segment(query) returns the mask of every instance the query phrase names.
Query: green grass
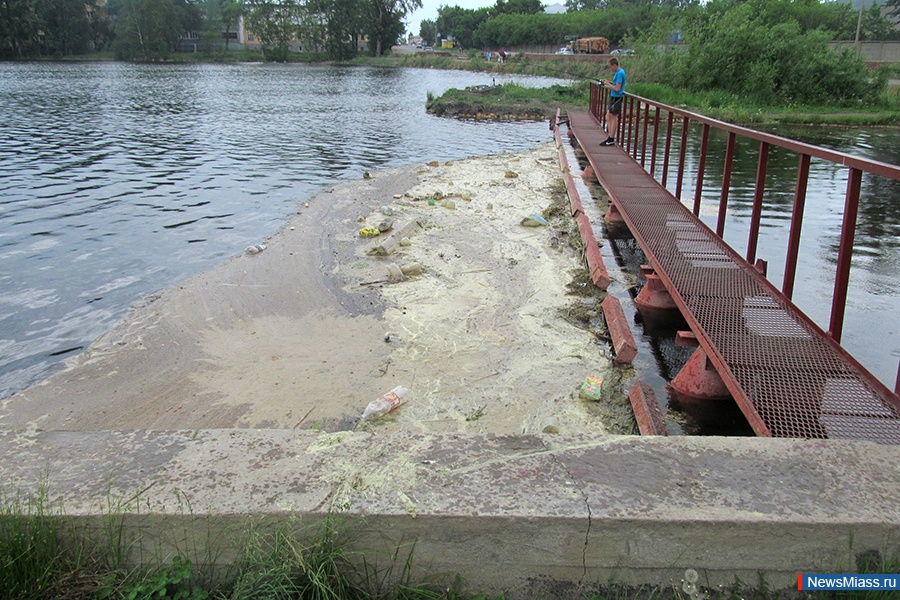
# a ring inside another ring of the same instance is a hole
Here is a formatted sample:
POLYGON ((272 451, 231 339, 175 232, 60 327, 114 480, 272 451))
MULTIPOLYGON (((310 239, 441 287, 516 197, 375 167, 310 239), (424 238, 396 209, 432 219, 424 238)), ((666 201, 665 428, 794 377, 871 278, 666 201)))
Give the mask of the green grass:
MULTIPOLYGON (((126 519, 132 529, 152 529, 151 515, 139 513, 148 504, 138 494, 123 502, 111 500, 99 532, 83 524, 80 530, 60 507, 51 505, 43 489, 35 499, 0 497, 0 597, 21 600, 118 600, 122 599, 237 600, 503 600, 503 597, 466 592, 463 575, 449 574, 420 580, 414 575, 415 543, 397 547, 392 554, 374 560, 346 550, 352 531, 341 513, 330 513, 313 525, 302 524, 299 518, 289 518, 276 524, 248 524, 245 538, 239 542, 239 559, 233 564, 223 564, 215 557, 205 557, 201 566, 193 564, 185 555, 198 556, 197 549, 176 548, 163 554, 141 555, 139 567, 130 566, 140 540, 129 540, 124 533, 126 519)), ((681 580, 664 587, 649 585, 633 586, 610 582, 573 588, 565 597, 582 600, 692 600, 692 595, 681 580)), ((762 576, 752 585, 736 580, 732 586, 713 588, 701 586, 700 597, 710 600, 774 600, 784 597, 781 590, 771 590, 762 576)), ((855 572, 864 573, 900 573, 900 559, 885 560, 878 552, 857 555, 855 572)), ((819 592, 806 597, 824 600, 888 600, 896 595, 889 592, 857 591, 851 592, 819 592)), ((187 498, 178 498, 189 521, 202 522, 203 517, 193 515, 187 498)), ((154 534, 151 543, 160 541, 154 534)))
POLYGON ((426 109, 436 114, 469 117, 477 117, 483 115, 493 115, 510 118, 547 118, 555 112, 557 106, 578 106, 587 104, 589 96, 589 89, 586 83, 570 86, 556 85, 540 88, 526 87, 516 84, 509 83, 501 85, 461 89, 450 88, 441 96, 436 98, 430 93, 426 100, 426 109))

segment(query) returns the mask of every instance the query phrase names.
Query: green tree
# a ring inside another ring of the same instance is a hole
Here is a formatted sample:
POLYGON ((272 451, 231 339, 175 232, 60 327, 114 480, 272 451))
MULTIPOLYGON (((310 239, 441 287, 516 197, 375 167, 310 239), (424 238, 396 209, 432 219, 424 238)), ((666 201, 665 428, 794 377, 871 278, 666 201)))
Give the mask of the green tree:
POLYGON ((243 4, 237 0, 216 0, 219 6, 221 22, 224 27, 225 39, 225 49, 229 51, 230 34, 232 30, 237 24, 243 12, 243 4))
POLYGON ((116 23, 116 39, 114 43, 114 50, 118 58, 125 60, 140 60, 145 61, 165 59, 169 57, 184 30, 182 15, 173 0, 128 0, 122 3, 116 23))
POLYGON ((299 38, 299 25, 305 8, 294 0, 279 0, 275 2, 268 0, 245 0, 246 6, 245 15, 248 27, 255 35, 259 43, 265 60, 270 61, 286 61, 289 55, 291 41, 299 38))
POLYGON ((498 14, 537 14, 543 12, 543 6, 540 0, 497 0, 495 8, 498 14))
POLYGON ((43 0, 40 4, 40 18, 41 28, 44 33, 42 37, 42 54, 57 56, 68 56, 82 53, 88 50, 92 36, 90 23, 84 0, 43 0))
POLYGON ((419 38, 420 36, 425 43, 432 46, 436 43, 437 31, 435 21, 429 20, 423 20, 420 24, 419 38))
POLYGON ((322 45, 328 57, 334 60, 344 60, 353 58, 357 53, 357 37, 362 29, 361 23, 362 13, 360 5, 361 0, 312 0, 306 4, 309 17, 304 27, 308 35, 318 35, 318 43, 322 45))
POLYGON ((369 49, 374 56, 380 56, 394 45, 405 30, 404 19, 409 12, 422 7, 422 0, 361 0, 361 7, 363 11, 362 32, 367 36, 369 49))
POLYGON ((39 50, 37 42, 37 32, 39 28, 36 0, 0 0, 0 52, 0 58, 21 58, 39 50))
POLYGON ((851 52, 837 53, 827 46, 833 35, 822 28, 807 30, 798 21, 782 13, 781 17, 770 11, 760 11, 753 1, 715 10, 696 19, 685 32, 689 51, 673 53, 676 59, 668 73, 668 83, 694 90, 721 90, 765 104, 807 103, 812 104, 846 104, 877 96, 884 83, 876 79, 867 82, 864 63, 851 52))
POLYGON ((495 9, 489 8, 483 8, 475 10, 462 8, 458 6, 441 6, 438 10, 438 17, 436 21, 437 37, 446 39, 451 37, 464 47, 473 47, 473 34, 477 28, 491 17, 495 9))

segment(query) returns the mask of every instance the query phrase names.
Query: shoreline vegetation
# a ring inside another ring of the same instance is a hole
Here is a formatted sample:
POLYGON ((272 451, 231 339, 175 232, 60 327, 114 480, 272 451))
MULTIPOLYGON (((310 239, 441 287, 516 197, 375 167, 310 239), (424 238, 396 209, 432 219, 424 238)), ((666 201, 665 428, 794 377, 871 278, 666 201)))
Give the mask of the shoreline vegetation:
MULTIPOLYGON (((359 523, 339 507, 333 507, 323 516, 306 519, 296 516, 276 525, 248 519, 243 538, 234 541, 234 560, 225 559, 210 543, 216 539, 215 515, 194 512, 188 498, 178 497, 185 530, 174 540, 140 532, 153 528, 154 515, 140 504, 150 502, 139 492, 127 499, 109 496, 106 507, 96 520, 68 516, 62 503, 51 501, 48 489, 42 488, 38 497, 27 500, 0 494, 0 597, 21 600, 140 600, 152 598, 182 600, 318 599, 349 600, 504 600, 504 596, 471 592, 460 573, 432 573, 415 558, 416 542, 403 543, 381 562, 352 549, 353 529, 359 523)), ((790 593, 790 589, 772 589, 761 573, 756 582, 745 582, 736 577, 731 586, 707 587, 694 569, 687 569, 683 579, 664 586, 624 584, 615 580, 582 582, 556 597, 586 600, 685 600, 696 597, 714 600, 735 600, 750 597, 760 600, 777 600, 790 593)), ((860 574, 894 574, 900 570, 898 559, 871 552, 858 555, 854 571, 860 574)), ((887 600, 895 592, 876 590, 815 592, 816 597, 831 600, 887 600)))
MULTIPOLYGON (((437 116, 478 120, 547 120, 558 107, 586 109, 589 97, 589 82, 606 76, 605 57, 598 56, 597 62, 568 62, 565 56, 544 61, 529 60, 527 55, 513 56, 504 63, 489 62, 478 54, 454 51, 446 52, 386 55, 381 57, 360 56, 348 61, 332 61, 323 55, 297 54, 288 62, 388 68, 425 68, 552 77, 572 80, 571 86, 555 85, 545 88, 530 88, 513 84, 449 90, 437 97, 429 92, 425 101, 426 109, 437 116)), ((636 77, 630 77, 629 92, 653 100, 743 126, 788 124, 845 127, 876 126, 900 127, 900 65, 889 65, 879 68, 880 75, 892 83, 879 101, 857 107, 797 104, 793 103, 766 105, 747 100, 744 96, 718 91, 695 92, 662 84, 640 82, 640 72, 644 67, 638 65, 636 77)), ((165 64, 264 62, 261 52, 244 50, 226 53, 173 55, 165 64)), ((103 62, 116 60, 111 53, 79 56, 52 60, 56 62, 103 62)), ((628 71, 637 58, 632 56, 622 61, 628 71)))

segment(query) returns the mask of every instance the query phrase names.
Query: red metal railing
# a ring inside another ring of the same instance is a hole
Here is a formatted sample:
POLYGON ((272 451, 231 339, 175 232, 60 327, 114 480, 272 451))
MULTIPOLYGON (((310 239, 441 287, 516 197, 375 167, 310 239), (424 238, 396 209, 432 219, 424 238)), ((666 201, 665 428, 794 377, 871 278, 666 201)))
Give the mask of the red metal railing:
MULTIPOLYGON (((616 136, 622 148, 649 173, 654 177, 659 153, 659 128, 665 126, 661 184, 666 187, 671 157, 674 123, 677 117, 681 122, 680 147, 674 196, 680 199, 684 181, 686 151, 691 124, 701 125, 701 139, 692 212, 699 217, 710 128, 720 130, 728 134, 717 219, 716 234, 721 238, 724 232, 736 137, 740 136, 758 141, 760 145, 746 259, 751 265, 756 261, 765 188, 765 182, 770 148, 774 146, 796 153, 799 160, 783 279, 781 291, 788 298, 792 297, 797 266, 804 210, 811 158, 816 158, 846 167, 849 171, 828 332, 837 343, 841 341, 863 172, 900 181, 900 166, 858 157, 724 122, 696 113, 626 93, 616 136), (649 145, 649 167, 646 165, 649 145), (649 133, 650 120, 654 126, 649 133), (663 121, 662 112, 668 113, 663 121)), ((590 90, 590 111, 600 122, 604 120, 609 90, 594 81, 590 90)), ((894 393, 900 395, 900 363, 894 393)))

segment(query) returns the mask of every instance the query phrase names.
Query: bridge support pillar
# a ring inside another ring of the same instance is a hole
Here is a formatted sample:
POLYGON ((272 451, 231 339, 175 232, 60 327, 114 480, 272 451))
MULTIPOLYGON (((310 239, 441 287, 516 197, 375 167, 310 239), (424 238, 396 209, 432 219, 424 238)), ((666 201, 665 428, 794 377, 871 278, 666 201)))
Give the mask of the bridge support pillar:
POLYGON ((596 179, 592 166, 586 166, 582 172, 582 178, 585 182, 589 184, 597 180, 596 179))
POLYGON ((625 221, 622 215, 618 209, 612 201, 610 201, 608 207, 605 217, 606 222, 610 226, 625 226, 625 221))
POLYGON ((731 398, 731 395, 722 378, 711 364, 708 357, 702 347, 698 347, 676 377, 671 381, 671 385, 680 400, 686 401, 697 400, 721 400, 731 398))
POLYGON ((669 292, 657 274, 651 273, 646 275, 647 281, 635 299, 635 304, 642 313, 646 310, 659 311, 677 310, 677 306, 669 292))

